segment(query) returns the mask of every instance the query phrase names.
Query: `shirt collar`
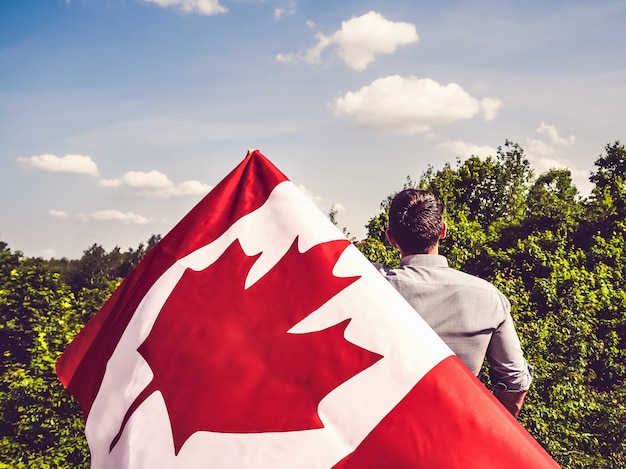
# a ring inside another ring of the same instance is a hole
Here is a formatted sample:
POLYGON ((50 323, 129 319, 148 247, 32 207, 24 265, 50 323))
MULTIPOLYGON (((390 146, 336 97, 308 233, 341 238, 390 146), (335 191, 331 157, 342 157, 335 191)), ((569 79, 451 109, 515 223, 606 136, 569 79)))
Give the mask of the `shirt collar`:
POLYGON ((401 267, 409 265, 417 266, 436 267, 448 267, 448 262, 446 258, 441 255, 429 254, 415 254, 404 256, 401 260, 401 267))

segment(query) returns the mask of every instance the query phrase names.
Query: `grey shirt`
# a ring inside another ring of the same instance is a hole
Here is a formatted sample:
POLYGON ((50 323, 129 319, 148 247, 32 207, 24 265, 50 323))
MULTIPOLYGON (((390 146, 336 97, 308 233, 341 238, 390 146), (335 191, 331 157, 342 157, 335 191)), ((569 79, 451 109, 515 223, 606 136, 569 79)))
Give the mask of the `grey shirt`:
POLYGON ((474 374, 479 375, 485 356, 489 363, 492 383, 503 389, 515 391, 527 391, 532 379, 532 368, 525 360, 510 312, 510 304, 507 298, 492 284, 475 276, 450 268, 445 257, 431 254, 418 254, 402 257, 400 269, 379 268, 388 280, 433 329, 474 374))

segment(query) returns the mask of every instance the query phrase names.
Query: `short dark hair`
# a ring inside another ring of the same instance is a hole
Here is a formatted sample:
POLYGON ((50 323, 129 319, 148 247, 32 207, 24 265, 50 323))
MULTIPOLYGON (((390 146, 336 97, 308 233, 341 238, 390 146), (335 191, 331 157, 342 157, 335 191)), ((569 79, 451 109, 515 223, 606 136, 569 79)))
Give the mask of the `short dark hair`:
POLYGON ((405 189, 394 196, 390 206, 389 215, 389 232, 405 255, 426 253, 438 243, 443 227, 442 205, 435 195, 429 191, 416 189, 405 189))

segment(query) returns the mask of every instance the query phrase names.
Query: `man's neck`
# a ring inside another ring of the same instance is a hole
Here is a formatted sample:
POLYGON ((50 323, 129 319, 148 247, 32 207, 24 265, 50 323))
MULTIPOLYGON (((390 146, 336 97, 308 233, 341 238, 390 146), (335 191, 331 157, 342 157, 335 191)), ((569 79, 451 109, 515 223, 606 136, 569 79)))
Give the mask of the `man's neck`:
MULTIPOLYGON (((437 255, 439 254, 438 249, 438 244, 435 245, 435 246, 426 252, 422 253, 416 253, 419 254, 433 255, 437 255)), ((409 255, 414 255, 412 254, 406 253, 400 248, 401 257, 405 257, 409 255)))

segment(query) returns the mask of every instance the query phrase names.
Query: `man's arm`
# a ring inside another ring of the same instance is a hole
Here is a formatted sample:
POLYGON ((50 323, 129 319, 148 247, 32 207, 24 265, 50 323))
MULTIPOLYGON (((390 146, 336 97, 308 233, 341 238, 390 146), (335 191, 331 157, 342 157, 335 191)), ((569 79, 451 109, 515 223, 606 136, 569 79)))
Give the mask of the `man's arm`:
POLYGON ((516 418, 521 410, 527 391, 504 391, 495 389, 493 392, 495 397, 499 400, 502 405, 516 418))
POLYGON ((490 367, 490 373, 494 395, 513 416, 518 417, 533 376, 533 367, 527 363, 524 357, 511 315, 508 300, 504 301, 505 321, 494 331, 487 352, 487 357, 490 367))

